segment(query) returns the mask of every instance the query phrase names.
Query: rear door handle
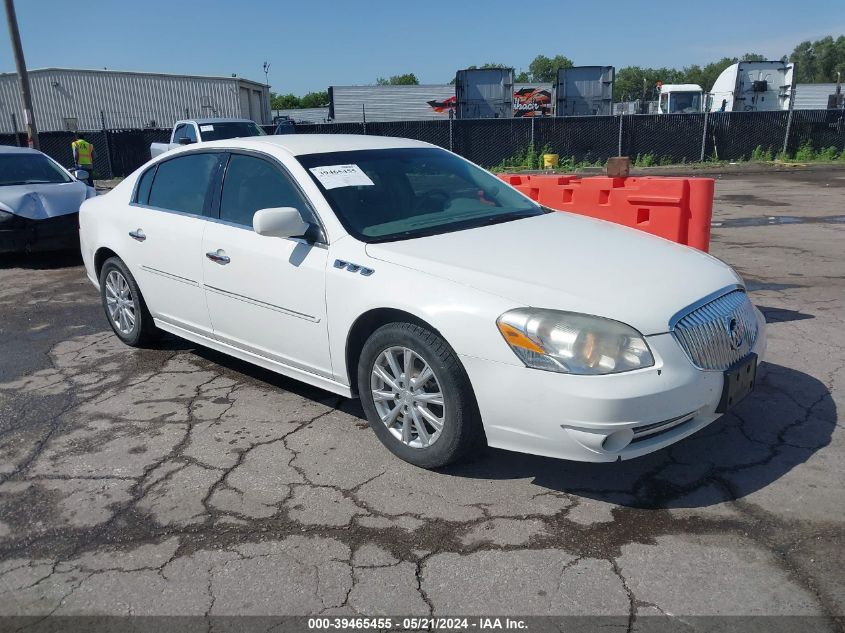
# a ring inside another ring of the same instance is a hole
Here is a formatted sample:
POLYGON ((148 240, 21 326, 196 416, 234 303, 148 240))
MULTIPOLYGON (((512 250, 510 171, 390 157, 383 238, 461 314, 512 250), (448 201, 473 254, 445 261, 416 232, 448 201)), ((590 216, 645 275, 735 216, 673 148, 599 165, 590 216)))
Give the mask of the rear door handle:
POLYGON ((230 263, 230 259, 221 248, 216 251, 214 252, 207 252, 206 255, 207 258, 216 263, 223 265, 230 263))
POLYGON ((129 232, 129 236, 137 241, 142 242, 146 240, 146 236, 142 229, 138 228, 137 230, 129 232))

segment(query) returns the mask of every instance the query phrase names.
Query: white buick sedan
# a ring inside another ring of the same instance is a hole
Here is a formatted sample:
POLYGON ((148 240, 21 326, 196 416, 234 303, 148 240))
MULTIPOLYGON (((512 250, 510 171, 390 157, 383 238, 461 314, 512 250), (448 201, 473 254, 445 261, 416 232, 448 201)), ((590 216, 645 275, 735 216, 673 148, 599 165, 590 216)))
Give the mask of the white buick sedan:
POLYGON ((451 463, 481 445, 574 460, 608 462, 642 455, 672 444, 711 423, 750 392, 765 347, 764 318, 749 300, 741 278, 728 266, 705 253, 618 225, 545 209, 474 164, 435 146, 405 139, 344 135, 282 135, 218 141, 166 153, 141 168, 106 195, 86 201, 80 213, 81 245, 88 276, 100 291, 106 315, 116 335, 130 346, 144 345, 164 331, 346 397, 359 397, 372 429, 389 450, 406 461, 429 469, 451 463))

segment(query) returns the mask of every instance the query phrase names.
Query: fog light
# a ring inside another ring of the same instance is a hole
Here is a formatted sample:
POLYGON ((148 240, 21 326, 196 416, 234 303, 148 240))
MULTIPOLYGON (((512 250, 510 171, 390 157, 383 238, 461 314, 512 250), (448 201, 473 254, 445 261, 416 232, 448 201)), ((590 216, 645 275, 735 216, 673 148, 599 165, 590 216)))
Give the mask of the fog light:
POLYGON ((620 451, 629 445, 634 436, 632 428, 623 428, 608 434, 606 430, 594 430, 582 428, 573 428, 562 425, 569 436, 581 445, 590 450, 597 453, 615 453, 620 451))
POLYGON ((616 452, 620 451, 629 445, 634 436, 633 430, 629 428, 625 428, 608 435, 602 444, 602 448, 609 452, 616 452))

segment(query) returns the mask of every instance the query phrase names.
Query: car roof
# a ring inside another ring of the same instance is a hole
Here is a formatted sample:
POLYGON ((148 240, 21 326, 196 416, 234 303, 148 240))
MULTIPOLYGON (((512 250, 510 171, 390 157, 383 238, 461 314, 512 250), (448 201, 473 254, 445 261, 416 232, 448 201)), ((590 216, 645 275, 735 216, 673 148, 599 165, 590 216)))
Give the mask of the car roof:
POLYGON ((39 151, 28 147, 5 146, 0 145, 0 153, 5 154, 36 154, 40 155, 43 153, 39 151))
POLYGON ((180 120, 178 123, 194 122, 198 124, 230 123, 237 122, 247 122, 254 123, 254 121, 250 119, 238 118, 223 118, 220 117, 216 118, 200 118, 180 120))
POLYGON ((405 138, 348 134, 292 134, 288 135, 274 135, 247 137, 202 143, 202 147, 226 147, 230 148, 239 147, 259 150, 266 149, 268 145, 278 147, 294 155, 301 155, 333 152, 378 149, 419 148, 430 148, 435 146, 424 142, 405 138))

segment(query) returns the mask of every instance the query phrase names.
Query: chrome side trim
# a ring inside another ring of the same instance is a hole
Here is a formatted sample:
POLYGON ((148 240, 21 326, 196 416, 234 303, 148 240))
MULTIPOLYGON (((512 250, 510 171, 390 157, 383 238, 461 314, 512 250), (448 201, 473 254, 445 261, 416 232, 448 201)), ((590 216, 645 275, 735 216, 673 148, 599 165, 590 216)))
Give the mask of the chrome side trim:
POLYGON ((199 282, 170 273, 141 264, 141 268, 146 271, 175 281, 187 284, 192 286, 199 287, 199 282))
POLYGON ((338 259, 333 262, 333 267, 339 269, 344 269, 349 272, 355 273, 359 273, 364 276, 371 276, 375 272, 374 269, 361 266, 357 264, 338 259))
POLYGON ((264 302, 248 297, 212 286, 205 285, 206 291, 254 305, 263 308, 271 310, 290 316, 316 323, 320 323, 320 318, 310 315, 272 304, 264 302))

